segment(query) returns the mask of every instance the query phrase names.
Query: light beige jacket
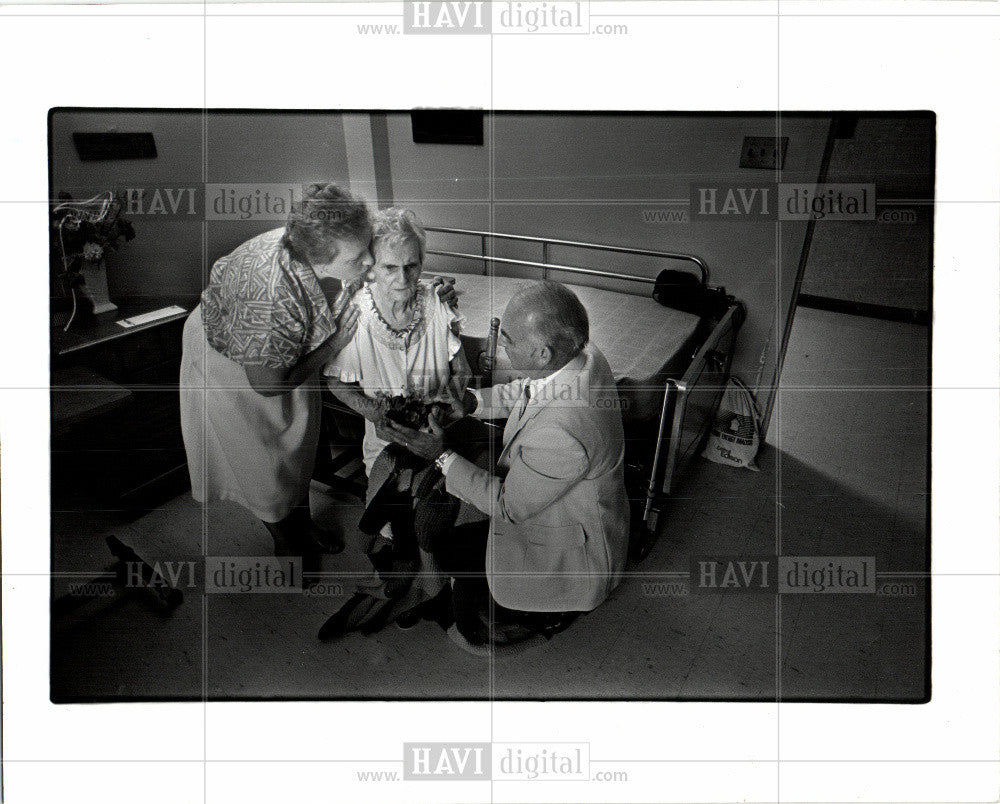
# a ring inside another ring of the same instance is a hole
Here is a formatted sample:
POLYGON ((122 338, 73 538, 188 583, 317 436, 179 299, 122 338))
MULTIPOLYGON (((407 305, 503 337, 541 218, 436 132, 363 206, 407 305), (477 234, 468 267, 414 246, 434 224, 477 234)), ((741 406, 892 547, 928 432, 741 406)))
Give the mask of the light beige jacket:
POLYGON ((601 603, 620 582, 626 558, 629 527, 629 510, 623 476, 624 439, 619 402, 612 372, 603 354, 592 345, 544 383, 532 383, 532 398, 526 402, 523 379, 488 389, 475 416, 482 418, 508 417, 495 475, 457 457, 447 469, 446 489, 491 517, 486 569, 491 592, 500 605, 522 611, 589 611, 601 603))

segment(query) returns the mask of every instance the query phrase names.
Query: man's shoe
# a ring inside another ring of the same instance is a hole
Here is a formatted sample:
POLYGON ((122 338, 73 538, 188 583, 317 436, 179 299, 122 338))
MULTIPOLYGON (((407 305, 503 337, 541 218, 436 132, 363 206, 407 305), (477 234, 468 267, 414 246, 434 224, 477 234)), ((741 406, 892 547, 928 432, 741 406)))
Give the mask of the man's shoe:
POLYGON ((313 522, 310 527, 308 536, 307 547, 313 548, 317 552, 334 555, 343 552, 346 546, 345 540, 342 534, 331 530, 325 529, 313 522))
POLYGON ((423 618, 422 604, 402 613, 395 619, 395 623, 398 628, 405 631, 414 628, 423 618))

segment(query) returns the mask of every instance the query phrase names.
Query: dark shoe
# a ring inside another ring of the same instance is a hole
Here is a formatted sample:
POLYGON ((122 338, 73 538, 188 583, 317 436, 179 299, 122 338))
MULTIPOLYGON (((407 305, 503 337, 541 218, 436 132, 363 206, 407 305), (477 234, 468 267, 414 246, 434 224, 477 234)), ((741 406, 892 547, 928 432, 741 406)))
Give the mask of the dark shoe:
POLYGON ((315 584, 319 573, 321 569, 320 552, 315 550, 305 550, 298 544, 286 535, 270 530, 274 545, 274 556, 279 557, 299 557, 302 562, 302 582, 303 588, 307 588, 315 584))
POLYGON ((456 611, 455 626, 459 632, 470 645, 477 646, 485 645, 490 639, 490 631, 483 623, 477 613, 474 618, 469 616, 460 616, 456 611))
POLYGON ((323 641, 331 641, 343 636, 355 627, 357 619, 364 616, 363 608, 372 601, 371 597, 362 593, 355 593, 340 609, 327 620, 318 632, 318 638, 323 641))
POLYGON ((401 630, 408 630, 416 625, 422 620, 439 623, 445 631, 454 623, 452 604, 452 592, 450 584, 445 583, 437 594, 432 598, 425 600, 412 608, 398 615, 395 621, 401 630))
POLYGON ((497 646, 501 646, 512 645, 529 640, 537 634, 535 630, 524 624, 511 622, 504 623, 493 623, 488 632, 490 643, 497 646))
POLYGON ((384 591, 386 596, 391 599, 397 599, 403 596, 409 589, 419 570, 419 561, 410 561, 392 560, 391 571, 385 575, 380 574, 384 582, 384 591))
POLYGON ((364 616, 364 620, 358 624, 358 628, 363 635, 370 636, 381 631, 394 619, 396 611, 396 601, 392 600, 375 599, 374 604, 368 613, 364 616))
POLYGON ((345 542, 341 534, 318 527, 315 523, 311 523, 308 532, 296 545, 301 552, 303 563, 303 586, 307 588, 313 585, 319 580, 318 576, 322 569, 322 556, 341 553, 345 548, 345 542))
POLYGON ((398 628, 405 631, 414 628, 424 618, 424 614, 422 610, 423 604, 402 613, 395 619, 395 623, 398 628))
POLYGON ((422 615, 424 619, 436 623, 446 632, 454 623, 454 611, 451 584, 445 583, 439 593, 433 598, 422 605, 422 615))
POLYGON ((488 607, 489 592, 484 579, 455 578, 452 590, 452 600, 455 625, 460 634, 473 646, 484 645, 489 641, 490 632, 483 615, 488 607))
POLYGON ((560 614, 541 626, 538 631, 546 640, 550 640, 554 636, 570 627, 580 614, 577 612, 567 612, 560 614))
POLYGON ((312 522, 309 533, 309 539, 318 552, 334 555, 343 552, 346 546, 346 543, 342 534, 337 532, 325 529, 312 522))

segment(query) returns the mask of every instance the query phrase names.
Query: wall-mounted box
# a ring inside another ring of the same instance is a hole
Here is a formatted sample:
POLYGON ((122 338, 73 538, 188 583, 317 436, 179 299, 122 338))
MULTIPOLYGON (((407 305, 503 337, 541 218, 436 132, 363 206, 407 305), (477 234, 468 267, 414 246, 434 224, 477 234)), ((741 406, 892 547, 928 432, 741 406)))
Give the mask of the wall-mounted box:
POLYGON ((427 109, 411 111, 411 119, 413 143, 421 144, 484 145, 484 112, 480 110, 450 109, 427 109))
POLYGON ((744 137, 739 166, 741 168, 764 169, 776 170, 784 167, 785 154, 788 146, 788 137, 749 137, 744 137))
POLYGON ((132 159, 151 159, 157 156, 155 141, 152 132, 121 133, 117 132, 73 132, 72 137, 78 155, 81 161, 106 161, 132 159))

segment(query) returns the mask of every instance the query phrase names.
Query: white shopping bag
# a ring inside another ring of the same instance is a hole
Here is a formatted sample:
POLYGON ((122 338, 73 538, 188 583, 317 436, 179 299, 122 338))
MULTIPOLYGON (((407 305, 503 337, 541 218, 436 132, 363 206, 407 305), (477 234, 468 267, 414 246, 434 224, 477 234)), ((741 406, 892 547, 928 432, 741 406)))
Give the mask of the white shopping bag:
POLYGON ((761 423, 755 400, 750 390, 734 375, 725 388, 716 419, 713 425, 702 454, 706 458, 717 463, 759 471, 755 458, 760 447, 761 423))

